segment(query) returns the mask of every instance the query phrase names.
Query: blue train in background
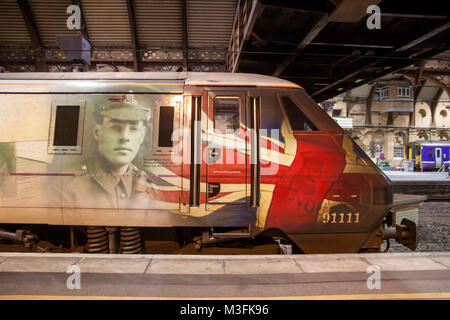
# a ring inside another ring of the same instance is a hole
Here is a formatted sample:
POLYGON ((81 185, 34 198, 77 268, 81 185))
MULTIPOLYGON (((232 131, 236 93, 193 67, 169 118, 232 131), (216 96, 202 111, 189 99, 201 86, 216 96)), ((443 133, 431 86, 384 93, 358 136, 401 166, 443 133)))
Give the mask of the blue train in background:
POLYGON ((414 160, 414 171, 444 169, 448 170, 450 163, 450 141, 428 140, 421 140, 408 143, 405 150, 406 160, 414 160))

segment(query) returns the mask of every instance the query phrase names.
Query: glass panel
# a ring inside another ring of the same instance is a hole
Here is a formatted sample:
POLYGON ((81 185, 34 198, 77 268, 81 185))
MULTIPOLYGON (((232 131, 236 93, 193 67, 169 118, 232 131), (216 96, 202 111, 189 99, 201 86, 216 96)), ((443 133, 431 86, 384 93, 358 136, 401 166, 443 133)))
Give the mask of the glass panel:
POLYGON ((160 108, 159 121, 158 144, 159 147, 172 147, 173 145, 172 137, 174 121, 174 108, 170 106, 161 106, 160 108))
POLYGON ((296 131, 316 131, 318 130, 312 123, 304 114, 291 98, 286 96, 281 98, 282 102, 292 129, 296 131))
POLYGON ((79 117, 80 106, 57 106, 56 113, 55 128, 53 146, 77 146, 78 125, 79 117))
POLYGON ((215 132, 222 133, 226 133, 228 129, 234 131, 240 128, 239 119, 239 107, 240 103, 239 98, 235 97, 214 97, 214 124, 215 132))

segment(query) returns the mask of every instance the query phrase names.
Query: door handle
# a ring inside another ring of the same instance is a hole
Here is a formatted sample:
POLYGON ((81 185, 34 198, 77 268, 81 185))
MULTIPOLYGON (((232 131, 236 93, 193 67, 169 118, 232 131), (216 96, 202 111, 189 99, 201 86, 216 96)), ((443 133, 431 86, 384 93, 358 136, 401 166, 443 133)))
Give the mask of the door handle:
POLYGON ((210 148, 210 156, 213 157, 214 157, 220 153, 216 152, 216 148, 212 148, 211 150, 210 148))
POLYGON ((220 149, 218 148, 210 148, 208 154, 208 163, 213 163, 217 161, 220 157, 220 149))

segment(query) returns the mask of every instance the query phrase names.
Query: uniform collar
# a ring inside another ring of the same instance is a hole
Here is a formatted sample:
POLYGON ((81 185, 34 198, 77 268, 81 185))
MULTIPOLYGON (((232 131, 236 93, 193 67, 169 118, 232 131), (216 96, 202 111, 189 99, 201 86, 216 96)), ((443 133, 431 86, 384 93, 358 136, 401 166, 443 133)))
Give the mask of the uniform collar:
POLYGON ((130 197, 132 188, 133 167, 131 163, 130 163, 126 172, 124 175, 120 175, 112 174, 105 165, 101 162, 102 158, 100 157, 96 157, 88 162, 88 171, 92 174, 92 178, 100 184, 104 190, 111 194, 114 194, 119 183, 122 182, 122 185, 125 190, 127 197, 130 197))

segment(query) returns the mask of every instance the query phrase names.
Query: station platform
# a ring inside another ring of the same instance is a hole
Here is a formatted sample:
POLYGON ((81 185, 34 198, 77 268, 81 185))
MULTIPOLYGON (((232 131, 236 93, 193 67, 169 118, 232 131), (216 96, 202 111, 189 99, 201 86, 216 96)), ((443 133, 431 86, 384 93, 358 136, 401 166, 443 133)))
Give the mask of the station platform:
POLYGON ((434 252, 430 253, 403 253, 304 255, 225 256, 137 255, 0 253, 0 300, 28 299, 50 300, 77 299, 90 300, 94 299, 135 300, 171 300, 176 299, 199 300, 203 299, 286 300, 343 299, 450 299, 450 252, 434 252))
POLYGON ((398 181, 440 181, 450 183, 450 177, 448 172, 416 172, 394 171, 383 171, 393 182, 398 181))
POLYGON ((393 183, 393 189, 395 193, 426 195, 428 200, 446 200, 450 199, 450 177, 448 172, 414 172, 392 171, 383 171, 393 183))

